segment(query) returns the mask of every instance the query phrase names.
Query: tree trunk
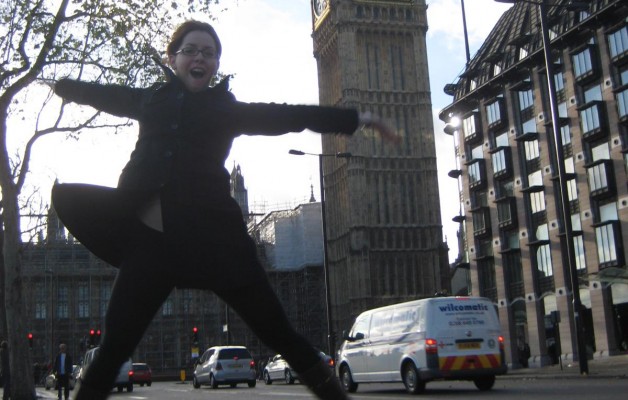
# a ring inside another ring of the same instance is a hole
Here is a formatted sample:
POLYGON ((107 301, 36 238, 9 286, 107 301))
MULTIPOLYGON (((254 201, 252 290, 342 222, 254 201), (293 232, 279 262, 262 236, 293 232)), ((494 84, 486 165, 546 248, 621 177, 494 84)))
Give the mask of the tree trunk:
MULTIPOLYGON (((4 224, 4 241, 2 250, 4 262, 4 287, 6 319, 10 358, 11 384, 11 400, 30 400, 35 398, 32 364, 25 323, 25 311, 21 264, 21 252, 22 244, 20 232, 20 225, 18 201, 18 194, 11 179, 6 178, 11 175, 0 169, 0 175, 2 191, 2 217, 4 224)), ((0 164, 0 168, 4 169, 5 164, 0 164)))

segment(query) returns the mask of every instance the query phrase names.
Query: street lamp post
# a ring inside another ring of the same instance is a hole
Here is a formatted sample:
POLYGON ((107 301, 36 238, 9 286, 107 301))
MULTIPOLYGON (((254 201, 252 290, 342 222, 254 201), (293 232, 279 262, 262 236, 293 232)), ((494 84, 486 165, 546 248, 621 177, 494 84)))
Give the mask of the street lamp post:
MULTIPOLYGON (((519 1, 526 2, 537 5, 539 10, 544 58, 546 70, 548 90, 548 95, 551 117, 559 185, 561 205, 560 209, 563 219, 565 239, 567 248, 567 260, 571 286, 573 307, 572 316, 574 325, 580 371, 582 375, 588 374, 588 361, 585 343, 581 311, 582 306, 579 291, 579 286, 571 217, 569 212, 570 206, 568 195, 567 176, 564 160, 562 136, 560 130, 559 115, 556 94, 556 87, 554 79, 554 72, 549 34, 549 28, 547 24, 547 0, 494 0, 503 3, 515 3, 519 1)), ((586 6, 585 2, 572 2, 565 5, 576 8, 586 6)))
POLYGON ((319 165, 320 198, 321 204, 322 229, 323 237, 323 258, 324 280, 326 300, 327 328, 327 337, 328 355, 335 358, 335 340, 333 332, 333 327, 329 273, 327 237, 326 212, 326 206, 324 185, 323 164, 323 157, 349 158, 353 155, 347 152, 342 152, 334 154, 319 154, 303 152, 303 151, 291 149, 288 154, 297 155, 312 155, 318 157, 319 165))

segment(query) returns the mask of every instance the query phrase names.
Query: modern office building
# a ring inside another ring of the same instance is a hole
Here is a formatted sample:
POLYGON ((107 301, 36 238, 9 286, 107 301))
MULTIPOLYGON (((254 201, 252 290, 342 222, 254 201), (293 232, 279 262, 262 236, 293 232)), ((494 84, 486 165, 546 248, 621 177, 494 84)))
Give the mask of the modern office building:
POLYGON ((312 17, 314 52, 318 68, 320 104, 351 107, 380 116, 403 137, 399 145, 386 143, 370 129, 364 129, 351 136, 322 135, 322 154, 330 155, 347 151, 353 156, 346 158, 322 157, 327 216, 328 260, 333 329, 336 336, 343 330, 351 327, 354 318, 366 309, 402 301, 432 296, 436 292, 448 287, 448 265, 447 250, 443 240, 426 46, 427 18, 425 0, 312 0, 312 17))
POLYGON ((509 348, 507 361, 513 365, 539 365, 579 359, 577 340, 582 338, 588 357, 602 357, 628 350, 628 272, 626 268, 628 242, 628 3, 617 0, 594 0, 583 2, 544 0, 546 15, 541 14, 536 2, 519 1, 503 15, 457 81, 444 87, 447 94, 453 95, 453 102, 440 112, 440 118, 447 123, 446 133, 454 135, 457 169, 450 171, 450 177, 458 179, 463 203, 462 215, 452 215, 461 225, 461 250, 457 267, 470 270, 468 293, 488 297, 496 303, 509 348), (549 69, 545 65, 544 49, 549 49, 549 69), (574 309, 573 298, 579 299, 582 305, 578 311, 574 309), (550 42, 543 47, 543 26, 550 42), (548 74, 553 81, 554 93, 549 92, 548 74), (550 100, 554 100, 556 115, 554 119, 550 100), (529 347, 531 357, 522 356, 529 347), (576 330, 576 320, 584 327, 576 330))

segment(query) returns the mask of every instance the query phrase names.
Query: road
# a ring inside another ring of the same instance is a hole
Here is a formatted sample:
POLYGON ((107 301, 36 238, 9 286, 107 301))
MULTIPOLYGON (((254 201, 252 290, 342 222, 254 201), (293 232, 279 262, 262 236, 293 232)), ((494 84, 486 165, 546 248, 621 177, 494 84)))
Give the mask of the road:
MULTIPOLYGON (((529 400, 606 400, 625 399, 628 392, 628 379, 602 378, 588 378, 566 379, 498 379, 493 390, 486 392, 479 392, 471 382, 428 382, 425 393, 415 396, 406 393, 401 384, 361 384, 357 392, 351 395, 352 400, 373 400, 377 399, 396 400, 409 400, 413 398, 420 400, 514 399, 529 400)), ((216 389, 205 387, 194 389, 190 383, 183 384, 174 382, 156 382, 150 387, 136 387, 132 393, 122 393, 112 392, 110 400, 184 400, 191 399, 231 400, 298 399, 307 400, 316 398, 301 384, 289 385, 277 382, 269 386, 260 381, 255 388, 249 388, 245 385, 238 385, 235 389, 227 386, 216 389)), ((55 392, 38 390, 38 394, 54 399, 55 392)))

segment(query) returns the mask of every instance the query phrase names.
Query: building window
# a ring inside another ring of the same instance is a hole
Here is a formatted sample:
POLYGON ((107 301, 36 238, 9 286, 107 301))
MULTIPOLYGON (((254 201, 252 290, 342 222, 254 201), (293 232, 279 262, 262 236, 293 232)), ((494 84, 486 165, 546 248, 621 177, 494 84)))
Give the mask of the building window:
POLYGON ((534 103, 534 98, 533 91, 530 89, 522 91, 518 91, 519 105, 519 111, 523 111, 532 107, 533 107, 534 103))
POLYGON ((508 133, 506 132, 502 132, 502 133, 495 135, 494 144, 494 148, 503 147, 508 147, 509 145, 508 133))
POLYGON ((593 61, 592 48, 587 46, 585 49, 577 53, 572 55, 572 61, 574 72, 574 76, 577 81, 581 81, 590 77, 595 73, 593 61))
POLYGON ((477 113, 473 113, 473 114, 463 119, 462 124, 463 133, 466 140, 470 140, 476 138, 478 134, 479 125, 477 121, 478 117, 477 113))
POLYGON ((601 266, 615 264, 617 261, 617 254, 615 226, 614 221, 608 221, 595 228, 598 257, 598 261, 601 266))
POLYGON ((67 285, 61 285, 58 289, 57 296, 57 310, 56 317, 66 319, 64 318, 69 318, 69 289, 67 285))
POLYGON ((519 48, 519 60, 521 60, 527 57, 529 53, 527 49, 523 46, 519 48))
POLYGON ((539 170, 528 175, 528 187, 536 187, 543 186, 543 183, 542 172, 539 170))
POLYGON ((81 282, 78 287, 78 300, 77 307, 78 305, 77 316, 79 318, 89 318, 89 288, 87 283, 81 282))
POLYGON ((174 307, 173 303, 172 298, 169 297, 163 304, 162 307, 162 316, 170 316, 174 315, 174 307))
POLYGON ((503 106, 502 108, 503 99, 499 98, 486 106, 486 112, 488 124, 489 128, 499 125, 503 122, 503 106))
POLYGON ((514 182, 511 180, 500 180, 495 182, 495 197, 498 199, 514 196, 514 182))
POLYGON ((521 132, 522 135, 534 133, 538 132, 537 131, 537 127, 535 118, 531 118, 523 122, 521 132))
POLYGON ((537 265, 537 269, 539 272, 541 277, 548 277, 553 275, 553 267, 551 257, 550 246, 549 244, 546 244, 538 246, 536 254, 537 265))
POLYGON ((107 282, 102 282, 100 289, 100 296, 99 313, 101 317, 105 317, 107 308, 111 294, 112 288, 111 283, 107 282))
POLYGON ((44 283, 38 283, 35 287, 35 319, 46 319, 47 313, 47 305, 48 305, 46 288, 44 283))
POLYGON ((524 146, 526 158, 527 161, 538 159, 540 156, 539 142, 535 139, 536 140, 529 140, 524 142, 524 146))
POLYGON ((485 176, 485 164, 483 159, 474 160, 474 161, 468 165, 469 185, 470 188, 473 188, 481 186, 486 183, 485 176))
POLYGON ((571 131, 569 127, 569 125, 564 125, 560 127, 560 131, 562 140, 562 143, 563 147, 571 143, 571 140, 572 136, 571 131))
POLYGON ((578 271, 582 271, 586 270, 586 260, 584 248, 583 237, 582 235, 577 235, 573 237, 574 244, 575 260, 576 268, 578 271))
POLYGON ((516 225, 516 200, 512 197, 507 197, 497 201, 497 206, 498 224, 500 229, 516 225))
POLYGON ((617 247, 621 245, 621 236, 618 223, 618 216, 617 207, 615 202, 611 202, 599 207, 598 212, 598 218, 600 222, 594 225, 595 229, 598 258, 599 263, 601 268, 623 264, 623 252, 619 252, 617 247))
POLYGON ((625 121, 624 120, 628 119, 628 86, 626 88, 616 94, 616 99, 618 111, 618 115, 621 121, 625 121))
POLYGON ((491 257, 480 261, 478 261, 478 275, 481 296, 486 297, 490 299, 495 302, 497 301, 497 293, 495 271, 494 261, 491 257))
POLYGON ((604 160, 601 160, 587 167, 587 173, 590 190, 592 196, 598 196, 606 193, 610 190, 609 183, 612 172, 612 164, 604 160))
POLYGON ((621 58, 627 54, 628 50, 628 27, 624 26, 616 31, 609 34, 608 37, 608 41, 611 58, 615 61, 621 58))
POLYGON ((580 122, 583 136, 586 138, 589 138, 594 136, 602 130, 602 121, 601 117, 602 113, 601 111, 602 103, 600 102, 595 102, 591 103, 588 103, 584 108, 580 110, 580 122))
POLYGON ((493 172, 494 176, 501 176, 506 174, 509 172, 510 162, 510 148, 506 147, 495 150, 491 155, 492 164, 493 168, 493 172))
POLYGON ((405 89, 405 82, 403 74, 404 69, 403 62, 403 47, 396 45, 391 45, 390 50, 391 63, 393 90, 401 90, 405 89))
POLYGON ((472 212, 473 230, 475 236, 483 235, 489 231, 490 225, 489 209, 486 207, 482 207, 477 209, 472 212))
POLYGON ((534 215, 534 213, 538 213, 544 211, 546 208, 544 191, 539 191, 541 192, 533 192, 529 194, 531 211, 534 215))
POLYGON ((380 66, 379 59, 380 59, 378 46, 373 44, 367 44, 366 47, 367 71, 368 81, 368 85, 369 89, 380 89, 380 66))
POLYGON ((555 88, 557 93, 562 91, 565 89, 564 82, 564 73, 561 71, 554 74, 554 78, 555 88))

